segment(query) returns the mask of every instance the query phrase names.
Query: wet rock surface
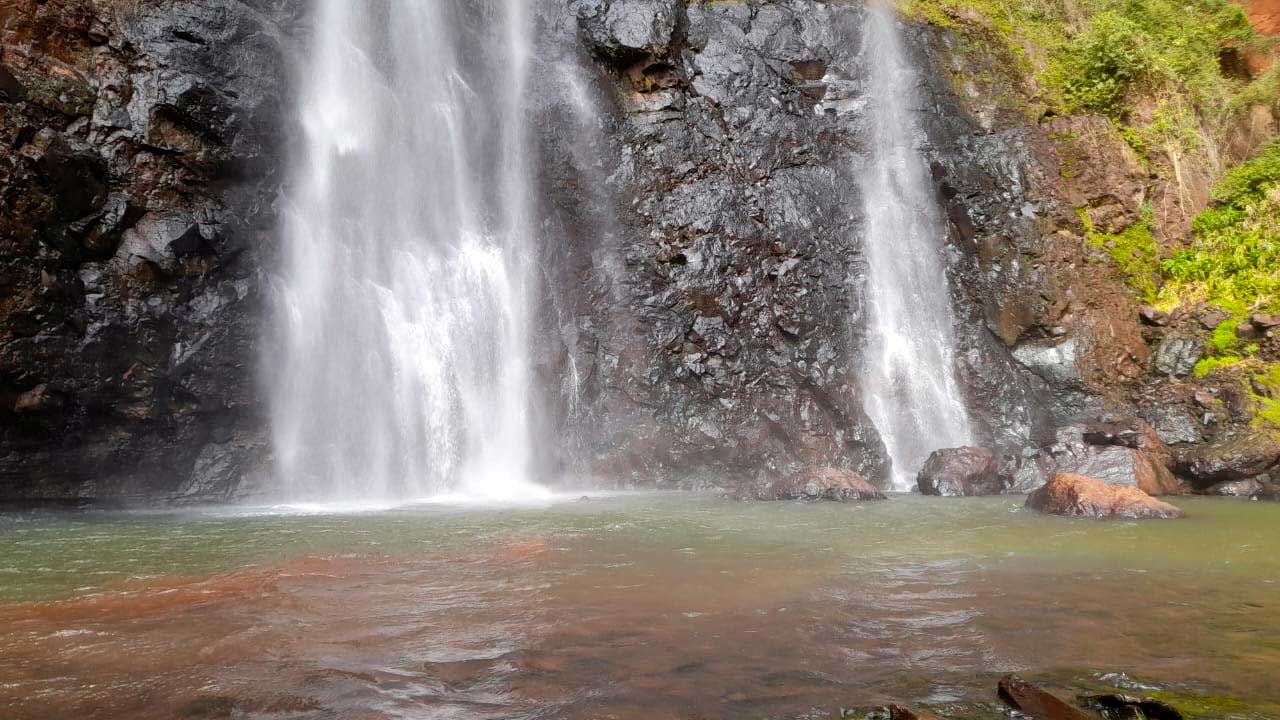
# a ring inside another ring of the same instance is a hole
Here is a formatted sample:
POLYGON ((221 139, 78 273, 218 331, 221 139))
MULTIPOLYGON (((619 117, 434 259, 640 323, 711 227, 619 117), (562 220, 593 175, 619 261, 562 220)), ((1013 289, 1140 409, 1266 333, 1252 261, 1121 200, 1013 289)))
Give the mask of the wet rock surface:
POLYGON ((999 681, 997 691, 1000 698, 1005 704, 1022 714, 1041 720, 1090 720, 1088 715, 1039 687, 1022 679, 1016 675, 1007 675, 999 681))
MULTIPOLYGON (((861 92, 861 5, 794 0, 772 3, 693 3, 682 0, 549 0, 535 5, 539 32, 571 39, 574 57, 549 57, 532 81, 537 98, 539 181, 547 189, 534 364, 540 471, 547 477, 587 474, 618 485, 705 487, 745 475, 788 476, 810 466, 847 466, 881 487, 890 472, 879 433, 863 412, 858 382, 865 310, 862 218, 856 180, 868 118, 861 92), (586 120, 577 92, 603 110, 586 120)), ((289 0, 130 3, 20 0, 7 9, 0 73, 0 210, 0 497, 125 496, 222 500, 252 489, 271 460, 256 369, 265 277, 270 268, 287 118, 289 59, 308 32, 305 3, 289 0)), ((997 454, 1001 483, 1027 492, 1060 469, 1116 468, 1116 479, 1169 493, 1168 465, 1149 448, 1117 441, 1065 453, 1049 449, 1054 428, 1115 409, 1143 414, 1163 442, 1178 447, 1177 471, 1202 487, 1252 474, 1263 462, 1197 460, 1187 452, 1206 438, 1228 438, 1244 421, 1228 391, 1197 405, 1184 385, 1205 346, 1186 318, 1143 308, 1087 248, 1076 209, 1085 207, 1097 227, 1116 232, 1141 215, 1150 179, 1108 120, 1089 116, 1032 121, 1001 103, 1008 79, 997 54, 976 52, 942 29, 905 25, 905 40, 921 70, 920 141, 948 227, 945 254, 957 320, 958 371, 982 444, 997 454)), ((1249 317, 1250 332, 1274 332, 1275 317, 1249 317)))
MULTIPOLYGON (((144 3, 16 0, 4 6, 0 80, 7 101, 0 103, 0 401, 0 497, 166 497, 199 471, 199 459, 225 454, 234 435, 262 435, 261 411, 254 374, 264 259, 268 256, 283 144, 282 104, 287 94, 288 37, 297 18, 297 4, 272 0, 144 3)), ((222 494, 240 474, 222 471, 222 494)))
POLYGON ((994 495, 1004 491, 1004 483, 998 472, 998 465, 995 453, 987 448, 964 447, 936 451, 929 458, 917 476, 918 489, 922 494, 948 497, 994 495))
POLYGON ((1255 432, 1227 438, 1211 444, 1192 447, 1180 453, 1177 458, 1178 473, 1187 478, 1198 488, 1206 488, 1222 482, 1256 478, 1280 464, 1280 441, 1274 434, 1266 432, 1255 432))
POLYGON ((827 467, 807 469, 786 478, 769 481, 746 482, 735 491, 734 497, 743 500, 775 501, 792 500, 850 502, 874 500, 885 500, 886 496, 859 474, 851 470, 827 467))
POLYGON ((1082 704, 1095 710, 1106 720, 1182 720, 1183 716, 1179 711, 1167 703, 1153 698, 1116 694, 1090 695, 1079 698, 1082 704))
POLYGON ((1110 484, 1100 479, 1065 473, 1058 473, 1052 477, 1048 483, 1028 496, 1026 506, 1044 513, 1076 517, 1137 519, 1169 519, 1182 517, 1184 513, 1180 509, 1154 498, 1136 487, 1110 484))

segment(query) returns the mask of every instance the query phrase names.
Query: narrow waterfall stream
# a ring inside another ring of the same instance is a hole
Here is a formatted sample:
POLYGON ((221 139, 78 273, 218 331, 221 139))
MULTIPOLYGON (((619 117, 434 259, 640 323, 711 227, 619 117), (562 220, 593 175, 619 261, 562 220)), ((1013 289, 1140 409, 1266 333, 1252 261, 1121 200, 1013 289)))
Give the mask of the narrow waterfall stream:
POLYGON ((530 476, 529 384, 529 277, 536 232, 531 213, 524 104, 531 31, 524 0, 465 0, 411 1, 318 0, 316 37, 301 79, 301 107, 305 136, 287 199, 283 265, 275 329, 282 356, 265 358, 272 381, 273 441, 285 497, 309 500, 403 500, 454 492, 500 500, 542 493, 530 476))
POLYGON ((863 48, 868 110, 867 162, 858 179, 864 201, 866 249, 869 268, 866 290, 869 312, 863 383, 866 411, 880 431, 893 464, 893 483, 896 490, 913 489, 915 474, 933 450, 967 444, 972 436, 970 421, 954 371, 955 343, 952 314, 942 252, 945 227, 936 204, 928 167, 917 146, 923 132, 913 114, 920 81, 900 39, 893 10, 882 2, 873 2, 865 24, 863 48))

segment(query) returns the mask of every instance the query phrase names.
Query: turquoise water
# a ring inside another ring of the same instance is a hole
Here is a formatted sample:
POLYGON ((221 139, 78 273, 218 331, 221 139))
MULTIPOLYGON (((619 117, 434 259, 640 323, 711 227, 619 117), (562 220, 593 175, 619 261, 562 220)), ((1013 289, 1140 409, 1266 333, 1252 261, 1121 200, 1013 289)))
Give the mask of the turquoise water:
POLYGON ((506 508, 430 505, 361 513, 271 512, 223 508, 181 513, 12 514, 0 516, 0 645, 0 705, 16 717, 131 717, 155 707, 179 714, 211 705, 251 717, 332 717, 358 712, 368 717, 791 717, 892 700, 961 713, 990 711, 996 676, 1015 671, 1071 693, 1126 684, 1168 694, 1202 717, 1280 718, 1280 506, 1213 499, 1179 499, 1189 517, 1179 521, 1105 522, 1041 516, 1021 509, 1021 497, 945 500, 908 496, 862 505, 742 504, 700 494, 636 494, 506 508))

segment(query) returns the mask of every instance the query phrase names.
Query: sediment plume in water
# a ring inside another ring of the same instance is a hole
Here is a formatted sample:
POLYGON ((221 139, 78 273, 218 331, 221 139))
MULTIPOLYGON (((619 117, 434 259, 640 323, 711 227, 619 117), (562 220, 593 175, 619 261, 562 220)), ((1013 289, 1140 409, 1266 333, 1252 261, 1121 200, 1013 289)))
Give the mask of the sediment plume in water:
POLYGON ((935 201, 928 166, 917 145, 923 133, 914 115, 919 77, 900 40, 893 9, 883 2, 873 2, 866 18, 863 43, 868 126, 866 162, 858 178, 864 204, 868 318, 863 387, 865 409, 879 430, 892 461, 894 489, 908 490, 914 487, 913 477, 933 450, 970 444, 972 435, 969 417, 954 371, 955 343, 952 313, 942 252, 945 227, 935 201))
POLYGON ((263 358, 272 392, 273 437, 281 497, 302 502, 415 499, 450 492, 503 500, 541 494, 531 480, 529 320, 531 265, 537 230, 532 215, 525 103, 531 29, 525 0, 458 0, 414 1, 316 0, 316 37, 300 76, 303 136, 286 198, 283 259, 268 358, 263 358))

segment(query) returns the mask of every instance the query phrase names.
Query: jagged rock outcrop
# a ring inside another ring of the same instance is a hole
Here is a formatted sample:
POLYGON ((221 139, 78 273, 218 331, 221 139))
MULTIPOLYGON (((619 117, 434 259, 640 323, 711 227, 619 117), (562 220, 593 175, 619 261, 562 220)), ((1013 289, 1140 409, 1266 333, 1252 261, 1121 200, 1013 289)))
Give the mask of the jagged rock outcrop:
POLYGON ((201 477, 226 466, 212 459, 233 446, 261 456, 264 446, 254 366, 264 259, 268 254, 284 129, 288 40, 299 4, 269 0, 117 2, 94 0, 15 0, 0 6, 0 281, 0 496, 167 496, 183 485, 215 484, 224 495, 230 478, 201 477))

